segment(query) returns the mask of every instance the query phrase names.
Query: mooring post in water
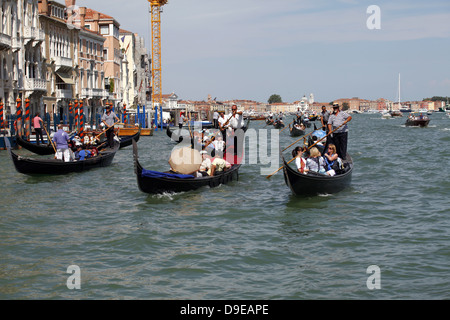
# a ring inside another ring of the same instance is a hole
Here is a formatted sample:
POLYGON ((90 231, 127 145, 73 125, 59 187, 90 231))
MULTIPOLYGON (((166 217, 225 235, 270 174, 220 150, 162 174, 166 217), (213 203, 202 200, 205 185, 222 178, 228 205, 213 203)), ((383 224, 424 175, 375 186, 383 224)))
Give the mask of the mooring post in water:
POLYGON ((161 105, 160 107, 160 126, 162 132, 163 129, 163 110, 161 105))
POLYGON ((16 103, 16 118, 17 135, 18 133, 21 137, 23 132, 22 121, 22 114, 21 99, 19 98, 17 98, 16 103))
POLYGON ((159 107, 155 106, 155 131, 158 131, 158 108, 159 107))
POLYGON ((25 134, 26 138, 28 141, 30 140, 31 130, 30 108, 29 107, 30 100, 27 97, 25 100, 25 134))

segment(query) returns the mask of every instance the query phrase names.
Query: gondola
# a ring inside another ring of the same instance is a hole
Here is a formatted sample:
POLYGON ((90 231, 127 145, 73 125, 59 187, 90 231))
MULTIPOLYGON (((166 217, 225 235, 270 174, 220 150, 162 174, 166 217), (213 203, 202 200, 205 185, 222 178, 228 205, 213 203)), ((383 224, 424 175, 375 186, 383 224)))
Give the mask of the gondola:
MULTIPOLYGON (((36 154, 41 155, 48 155, 55 154, 55 150, 51 144, 40 144, 32 143, 28 141, 17 135, 16 138, 17 144, 30 151, 36 154)), ((119 149, 123 148, 128 146, 132 144, 132 140, 134 139, 137 141, 140 139, 140 130, 132 136, 118 137, 120 144, 119 149)))
POLYGON ((242 164, 233 164, 231 168, 214 176, 207 176, 198 178, 191 175, 179 175, 169 172, 159 172, 147 170, 143 168, 138 159, 138 152, 137 145, 133 140, 133 150, 135 174, 136 174, 138 186, 142 192, 152 194, 175 193, 195 190, 205 186, 216 187, 222 184, 226 184, 234 180, 238 180, 238 171, 241 165, 242 164))
POLYGON ((295 124, 291 127, 289 124, 290 130, 290 136, 301 136, 305 134, 305 126, 303 124, 299 125, 300 127, 301 128, 297 127, 295 124))
POLYGON ((349 186, 351 182, 353 167, 353 161, 349 154, 347 154, 346 160, 343 161, 344 167, 340 172, 337 172, 335 176, 329 176, 317 173, 313 173, 303 174, 297 171, 296 168, 290 166, 286 161, 283 155, 281 154, 283 162, 283 166, 284 180, 287 185, 295 195, 306 196, 312 196, 322 194, 332 194, 343 190, 349 186))
POLYGON ((273 125, 274 124, 274 120, 273 119, 267 118, 266 121, 266 125, 273 125))
POLYGON ((49 174, 50 175, 66 174, 74 172, 79 172, 99 167, 105 167, 111 165, 111 164, 120 144, 116 141, 114 148, 107 148, 99 152, 99 155, 82 161, 74 161, 66 162, 54 159, 42 159, 32 158, 16 155, 9 146, 8 150, 14 164, 16 170, 20 173, 31 175, 49 174))
POLYGON ((276 120, 278 121, 275 121, 273 125, 275 129, 280 129, 285 127, 284 123, 280 120, 276 120))
POLYGON ((36 154, 41 155, 48 155, 53 154, 55 153, 54 149, 51 144, 40 144, 32 143, 28 141, 23 139, 20 135, 17 135, 16 138, 17 144, 22 147, 36 154))
POLYGON ((178 128, 178 129, 171 130, 169 126, 166 127, 166 132, 167 136, 177 143, 179 143, 183 141, 184 137, 188 138, 188 139, 190 138, 189 133, 189 132, 186 133, 186 131, 181 129, 178 128), (183 133, 184 131, 186 134, 184 135, 179 133, 183 133))
POLYGON ((405 123, 405 126, 413 126, 424 127, 428 125, 430 121, 430 119, 428 116, 420 114, 415 114, 411 113, 408 117, 405 123))
MULTIPOLYGON (((169 171, 165 172, 158 172, 144 169, 139 161, 137 145, 133 140, 133 145, 134 167, 139 189, 143 192, 151 194, 174 193, 190 191, 198 189, 205 186, 216 187, 221 184, 225 184, 238 179, 238 171, 241 165, 242 157, 242 153, 237 155, 234 155, 234 150, 230 146, 224 155, 224 159, 233 159, 231 168, 223 172, 218 173, 214 176, 196 177, 192 175, 179 175, 169 171)), ((247 130, 251 119, 247 119, 246 125, 242 128, 245 134, 247 130)), ((239 145, 243 145, 243 141, 242 141, 237 143, 239 145)), ((214 156, 215 149, 210 155, 214 156)), ((242 140, 245 136, 241 136, 242 140)))
POLYGON ((140 126, 138 132, 131 136, 118 136, 120 143, 120 149, 131 145, 133 140, 133 138, 136 142, 139 141, 141 133, 141 129, 140 126))

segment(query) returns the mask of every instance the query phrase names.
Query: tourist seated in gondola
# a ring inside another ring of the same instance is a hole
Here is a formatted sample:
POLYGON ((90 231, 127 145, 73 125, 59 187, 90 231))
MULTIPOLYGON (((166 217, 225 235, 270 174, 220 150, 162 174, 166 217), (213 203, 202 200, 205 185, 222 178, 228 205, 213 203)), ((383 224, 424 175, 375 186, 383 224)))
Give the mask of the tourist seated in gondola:
POLYGON ((292 151, 292 155, 295 159, 295 161, 298 171, 303 174, 306 166, 306 158, 303 157, 303 155, 307 148, 298 146, 292 151))
POLYGON ((91 153, 91 157, 94 157, 98 155, 98 150, 96 146, 94 145, 95 146, 91 146, 89 149, 91 153))
POLYGON ((216 175, 214 174, 216 173, 228 170, 230 167, 231 169, 231 164, 227 161, 223 159, 223 158, 220 154, 215 157, 211 164, 211 170, 210 175, 212 176, 216 175))
POLYGON ((308 159, 306 160, 306 164, 304 172, 308 173, 312 172, 322 174, 326 174, 325 163, 325 161, 317 147, 314 147, 310 149, 310 155, 308 159))
POLYGON ((338 156, 337 152, 336 151, 336 146, 333 144, 329 144, 328 147, 327 152, 323 154, 325 155, 323 157, 325 161, 326 165, 326 173, 331 176, 334 176, 337 172, 342 166, 342 161, 338 156))
POLYGON ((208 176, 210 173, 212 164, 207 152, 208 151, 202 150, 200 153, 202 157, 202 162, 199 169, 196 174, 197 177, 201 177, 208 176))
POLYGON ((90 157, 91 155, 91 151, 89 150, 83 149, 83 147, 80 143, 77 147, 77 151, 75 153, 75 160, 80 161, 82 161, 90 157))

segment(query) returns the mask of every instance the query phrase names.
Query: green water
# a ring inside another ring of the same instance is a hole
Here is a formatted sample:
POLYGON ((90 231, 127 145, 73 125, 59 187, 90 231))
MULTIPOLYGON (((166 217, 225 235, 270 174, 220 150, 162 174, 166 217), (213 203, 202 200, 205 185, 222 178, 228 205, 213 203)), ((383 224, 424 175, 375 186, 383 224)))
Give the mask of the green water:
MULTIPOLYGON (((302 198, 294 196, 285 184, 281 171, 270 179, 261 174, 261 168, 269 165, 245 163, 240 170, 239 181, 213 189, 205 188, 193 192, 156 196, 144 194, 138 189, 134 173, 131 147, 118 151, 112 166, 66 176, 31 177, 17 173, 6 151, 0 151, 0 176, 2 188, 0 203, 0 299, 338 299, 450 299, 449 263, 450 259, 449 223, 450 193, 449 164, 450 120, 441 113, 435 113, 428 128, 404 127, 405 118, 387 120, 376 114, 355 114, 350 124, 349 149, 355 164, 351 187, 337 194, 302 198), (366 282, 369 276, 366 268, 376 264, 380 269, 381 289, 369 290, 366 282), (70 275, 66 270, 72 264, 80 267, 81 289, 70 290, 66 283, 70 275)), ((165 170, 171 149, 175 146, 163 132, 158 131, 151 137, 141 137, 138 144, 141 163, 146 169, 165 170)), ((293 140, 285 129, 280 136, 280 146, 288 146, 293 140)), ((267 128, 262 120, 250 124, 251 133, 267 128)))

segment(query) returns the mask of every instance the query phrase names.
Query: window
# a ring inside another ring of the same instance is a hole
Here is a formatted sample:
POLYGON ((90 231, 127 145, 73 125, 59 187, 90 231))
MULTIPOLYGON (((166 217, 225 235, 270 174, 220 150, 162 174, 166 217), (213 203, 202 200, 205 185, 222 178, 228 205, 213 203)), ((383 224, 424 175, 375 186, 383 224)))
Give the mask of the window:
POLYGON ((108 51, 109 50, 105 49, 103 51, 103 57, 106 61, 108 58, 108 51))
POLYGON ((103 25, 105 26, 100 26, 100 33, 103 35, 109 35, 109 26, 107 25, 103 25))

